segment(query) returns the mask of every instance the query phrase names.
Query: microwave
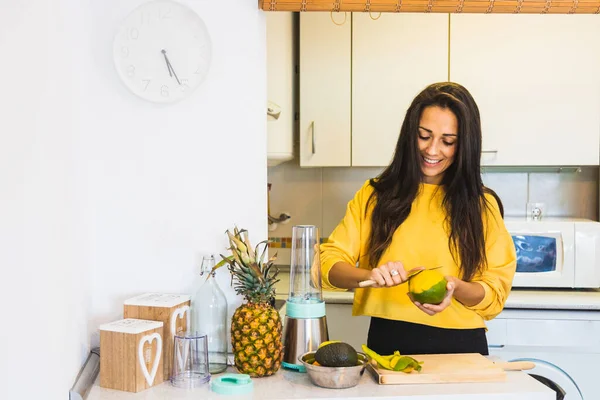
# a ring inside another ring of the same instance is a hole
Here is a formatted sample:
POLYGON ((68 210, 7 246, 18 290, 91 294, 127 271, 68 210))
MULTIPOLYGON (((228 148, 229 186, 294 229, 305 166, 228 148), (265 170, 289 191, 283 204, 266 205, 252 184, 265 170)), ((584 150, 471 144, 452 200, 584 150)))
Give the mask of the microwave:
POLYGON ((520 218, 505 218, 505 225, 514 242, 517 256, 517 268, 513 283, 513 288, 600 288, 600 222, 585 219, 571 218, 546 218, 539 220, 520 218))

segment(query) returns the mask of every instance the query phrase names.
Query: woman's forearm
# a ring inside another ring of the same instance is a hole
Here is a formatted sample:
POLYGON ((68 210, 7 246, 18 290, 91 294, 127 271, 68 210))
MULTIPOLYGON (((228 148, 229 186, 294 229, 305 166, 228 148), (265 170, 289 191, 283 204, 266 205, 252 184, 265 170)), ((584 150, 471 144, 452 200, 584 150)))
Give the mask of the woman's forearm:
POLYGON ((455 277, 453 280, 455 287, 453 296, 461 303, 469 307, 474 306, 480 303, 483 299, 485 295, 485 291, 482 285, 476 282, 469 282, 463 281, 455 277))
POLYGON ((350 264, 345 262, 336 262, 329 272, 329 282, 336 287, 346 289, 351 289, 358 288, 358 282, 370 279, 370 271, 354 267, 350 264))

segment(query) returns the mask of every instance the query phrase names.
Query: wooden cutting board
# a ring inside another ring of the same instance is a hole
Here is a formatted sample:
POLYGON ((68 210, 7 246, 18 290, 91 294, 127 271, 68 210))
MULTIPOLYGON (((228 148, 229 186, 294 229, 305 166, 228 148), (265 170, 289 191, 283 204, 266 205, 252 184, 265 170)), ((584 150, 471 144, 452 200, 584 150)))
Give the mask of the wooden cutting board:
POLYGON ((468 354, 447 354, 425 355, 410 355, 415 359, 423 362, 421 372, 404 373, 382 369, 370 363, 367 367, 379 384, 389 384, 452 383, 481 382, 492 382, 503 381, 507 378, 505 370, 513 370, 530 369, 534 367, 534 363, 495 363, 478 353, 468 354))

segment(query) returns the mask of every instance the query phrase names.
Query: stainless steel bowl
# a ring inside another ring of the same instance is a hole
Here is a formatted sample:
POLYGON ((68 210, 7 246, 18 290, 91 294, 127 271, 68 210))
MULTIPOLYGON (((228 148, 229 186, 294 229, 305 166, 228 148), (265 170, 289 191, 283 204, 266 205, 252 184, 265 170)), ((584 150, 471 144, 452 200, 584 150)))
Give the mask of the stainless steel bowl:
POLYGON ((316 366, 306 361, 314 358, 315 350, 304 354, 298 358, 301 363, 305 367, 310 380, 314 384, 321 387, 338 389, 345 388, 349 388, 357 385, 363 373, 368 362, 368 358, 365 354, 358 352, 358 357, 359 365, 350 367, 332 367, 316 366))

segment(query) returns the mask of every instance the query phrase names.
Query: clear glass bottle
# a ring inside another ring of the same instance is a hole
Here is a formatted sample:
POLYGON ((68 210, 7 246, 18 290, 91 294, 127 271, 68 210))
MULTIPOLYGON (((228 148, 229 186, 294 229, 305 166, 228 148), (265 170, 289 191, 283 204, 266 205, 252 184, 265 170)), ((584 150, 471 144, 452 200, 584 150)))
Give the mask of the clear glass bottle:
POLYGON ((228 330, 227 317, 227 301, 224 293, 219 286, 215 278, 215 272, 210 276, 212 268, 215 266, 215 259, 213 255, 203 257, 200 274, 201 278, 201 283, 199 288, 195 294, 192 304, 192 327, 193 331, 203 332, 208 335, 209 367, 209 372, 213 374, 225 371, 227 367, 227 334, 228 330))

